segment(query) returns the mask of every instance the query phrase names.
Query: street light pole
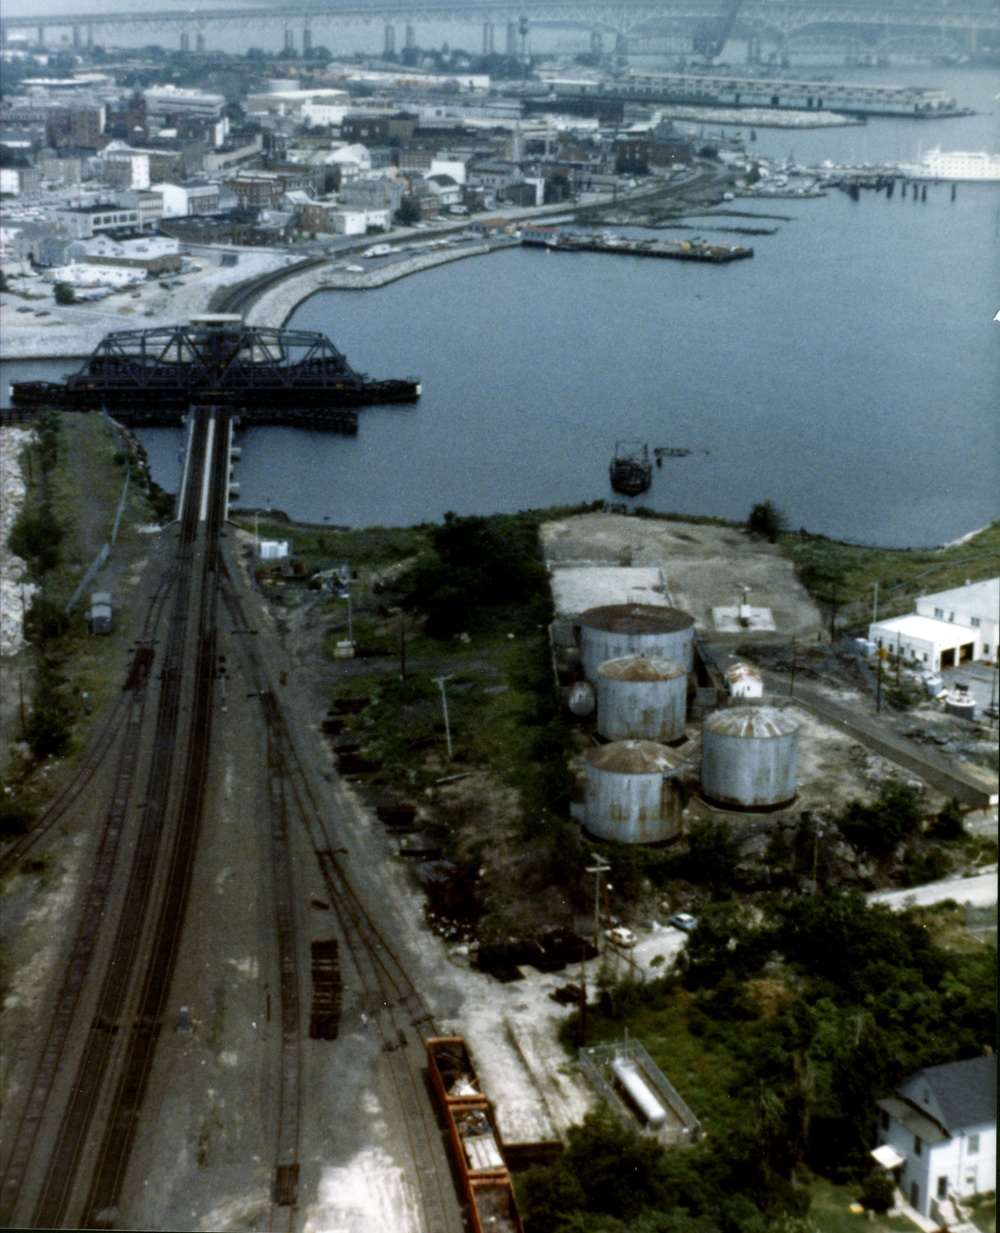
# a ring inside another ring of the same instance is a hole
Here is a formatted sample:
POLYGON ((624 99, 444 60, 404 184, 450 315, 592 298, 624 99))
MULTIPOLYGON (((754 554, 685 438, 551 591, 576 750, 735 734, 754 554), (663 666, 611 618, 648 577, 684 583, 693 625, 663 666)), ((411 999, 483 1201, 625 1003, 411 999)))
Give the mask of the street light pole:
POLYGON ((449 718, 445 686, 445 682, 451 678, 451 675, 434 678, 433 679, 439 686, 441 693, 446 739, 446 743, 448 760, 451 761, 452 755, 452 748, 449 718))
POLYGON ((594 924, 594 942, 595 950, 599 950, 599 899, 602 876, 612 868, 599 857, 596 857, 594 865, 587 867, 584 872, 595 875, 594 924))

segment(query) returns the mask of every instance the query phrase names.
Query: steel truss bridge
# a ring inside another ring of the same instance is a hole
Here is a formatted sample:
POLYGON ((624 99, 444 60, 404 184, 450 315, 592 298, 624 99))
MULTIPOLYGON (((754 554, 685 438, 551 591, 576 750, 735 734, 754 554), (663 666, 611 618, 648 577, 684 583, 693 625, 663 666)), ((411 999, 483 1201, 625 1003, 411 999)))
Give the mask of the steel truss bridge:
POLYGON ((108 333, 79 371, 62 382, 13 382, 10 399, 15 406, 53 405, 68 410, 104 409, 128 425, 171 423, 194 402, 227 403, 254 423, 301 424, 350 432, 357 430, 357 406, 381 403, 416 401, 421 391, 417 380, 374 380, 353 370, 331 341, 322 333, 248 326, 236 319, 216 317, 181 325, 108 333))
MULTIPOLYGON (((572 0, 416 0, 319 4, 314 1, 262 7, 144 9, 1 18, 0 30, 4 43, 16 32, 32 31, 39 42, 71 33, 73 44, 107 41, 139 29, 178 37, 181 50, 205 50, 206 32, 253 28, 283 30, 286 49, 293 49, 300 34, 303 53, 308 53, 317 37, 332 28, 384 26, 386 52, 396 51, 396 27, 404 28, 406 46, 416 46, 419 23, 464 23, 482 28, 482 50, 522 54, 529 25, 560 23, 590 30, 597 46, 609 36, 621 53, 647 40, 682 39, 688 46, 707 29, 723 27, 732 0, 572 0)), ((910 45, 935 42, 974 50, 978 41, 1000 42, 1000 6, 993 0, 790 0, 743 0, 733 33, 783 47, 813 41, 823 45, 880 48, 899 40, 910 45)))

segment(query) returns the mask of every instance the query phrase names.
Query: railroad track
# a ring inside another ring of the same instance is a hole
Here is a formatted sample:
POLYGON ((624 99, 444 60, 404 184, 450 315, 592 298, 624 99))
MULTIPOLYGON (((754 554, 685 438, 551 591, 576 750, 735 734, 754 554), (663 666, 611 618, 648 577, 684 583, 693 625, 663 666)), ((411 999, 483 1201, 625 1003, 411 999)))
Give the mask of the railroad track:
POLYGON ((29 854, 80 799, 81 795, 109 754, 122 730, 132 724, 137 705, 144 708, 149 669, 154 655, 153 639, 176 576, 175 569, 172 564, 163 574, 149 604, 126 680, 103 724, 71 777, 65 782, 29 831, 9 844, 0 856, 0 876, 6 873, 29 854))
POLYGON ((238 313, 243 314, 265 293, 282 282, 326 263, 326 257, 311 257, 269 273, 261 275, 216 293, 211 300, 211 311, 218 313, 238 313))
MULTIPOLYGON (((121 910, 113 930, 102 931, 117 846, 133 786, 142 722, 141 707, 133 705, 92 880, 46 1043, 4 1176, 2 1196, 4 1224, 20 1215, 35 1227, 57 1227, 77 1213, 84 1193, 83 1224, 103 1224, 116 1204, 173 968, 197 835, 210 731, 219 527, 222 519, 228 478, 228 450, 213 453, 214 485, 202 480, 215 420, 211 413, 196 411, 176 560, 150 611, 154 625, 169 594, 173 594, 142 819, 138 825, 121 910), (189 650, 189 610, 197 596, 195 717, 188 743, 185 785, 179 809, 174 809, 171 788, 180 736, 182 691, 189 650), (91 974, 91 982, 100 981, 96 1007, 82 1040, 70 1030, 100 933, 113 932, 103 975, 91 974), (32 1162, 36 1193, 23 1193, 39 1127, 44 1119, 59 1123, 44 1161, 32 1162), (75 1079, 60 1111, 49 1101, 56 1075, 70 1065, 75 1079), (163 845, 171 836, 169 869, 161 891, 163 845), (95 1165, 89 1146, 103 1117, 104 1126, 95 1165), (158 903, 160 911, 152 933, 146 921, 158 903), (198 555, 203 529, 206 535, 206 550, 198 555)), ((151 643, 140 645, 125 685, 143 699, 153 660, 151 643)))
MULTIPOLYGON (((427 1233, 460 1233, 462 1225, 450 1170, 440 1167, 444 1156, 440 1128, 427 1094, 423 1076, 426 1040, 438 1034, 429 1009, 405 965, 350 878, 341 858, 342 846, 281 706, 259 649, 249 639, 243 645, 248 674, 262 702, 268 736, 269 774, 282 778, 284 810, 292 798, 315 855, 346 948, 359 981, 369 1020, 379 1033, 388 1071, 408 1140, 427 1233)), ((223 598, 236 628, 251 628, 245 607, 230 578, 223 585, 223 598)))

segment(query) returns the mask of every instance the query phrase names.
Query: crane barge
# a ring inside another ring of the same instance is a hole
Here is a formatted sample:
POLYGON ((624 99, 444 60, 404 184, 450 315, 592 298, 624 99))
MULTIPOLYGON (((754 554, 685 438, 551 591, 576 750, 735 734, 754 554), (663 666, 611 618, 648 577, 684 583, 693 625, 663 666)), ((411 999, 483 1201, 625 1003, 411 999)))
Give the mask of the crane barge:
POLYGON ((128 426, 156 426, 177 423, 192 403, 209 397, 236 406, 245 421, 356 431, 358 406, 415 401, 421 393, 417 379, 374 380, 354 369, 323 333, 249 326, 235 313, 194 316, 188 324, 108 333, 80 369, 60 382, 20 381, 11 385, 11 403, 17 407, 53 406, 62 410, 84 411, 103 409, 128 426))

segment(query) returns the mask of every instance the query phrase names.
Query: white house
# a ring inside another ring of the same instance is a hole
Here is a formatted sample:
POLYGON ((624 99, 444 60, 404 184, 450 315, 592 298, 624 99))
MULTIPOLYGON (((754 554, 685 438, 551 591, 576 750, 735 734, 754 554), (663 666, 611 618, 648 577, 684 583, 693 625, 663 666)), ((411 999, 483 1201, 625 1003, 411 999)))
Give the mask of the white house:
POLYGON ((901 1084, 892 1096, 877 1102, 881 1114, 877 1146, 871 1154, 892 1175, 905 1197, 918 1212, 943 1224, 949 1200, 996 1190, 996 1055, 925 1068, 901 1084))
POLYGON ((983 659, 990 660, 996 658, 1000 636, 1000 577, 918 598, 915 613, 872 623, 868 635, 870 641, 907 661, 932 671, 945 670, 966 662, 983 659))
POLYGON ((763 679, 759 670, 749 664, 738 662, 731 665, 725 673, 730 694, 733 698, 763 698, 763 679))

